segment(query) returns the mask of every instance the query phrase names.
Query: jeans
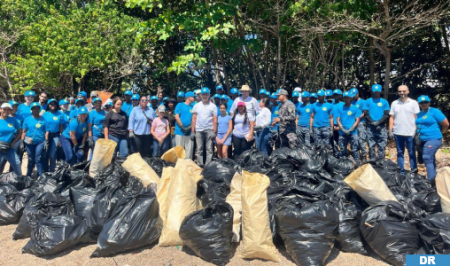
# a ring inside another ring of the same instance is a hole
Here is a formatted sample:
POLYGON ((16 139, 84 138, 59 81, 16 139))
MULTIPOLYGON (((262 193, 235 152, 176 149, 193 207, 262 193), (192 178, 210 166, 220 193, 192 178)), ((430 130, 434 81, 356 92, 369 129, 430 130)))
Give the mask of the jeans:
POLYGON ((250 141, 247 141, 246 138, 239 138, 233 135, 232 137, 232 141, 234 149, 234 159, 237 159, 244 151, 248 150, 252 147, 254 140, 250 141))
POLYGON ((93 142, 93 147, 91 148, 91 152, 89 158, 90 162, 93 158, 93 154, 95 146, 95 144, 99 138, 102 138, 97 136, 92 136, 93 142))
POLYGON ((351 151, 353 159, 357 162, 361 161, 360 160, 359 152, 358 147, 358 134, 352 134, 348 135, 339 135, 339 140, 338 140, 340 151, 340 158, 347 158, 348 156, 348 148, 347 150, 348 143, 350 143, 351 151))
POLYGON ((161 156, 162 155, 169 149, 171 142, 171 137, 170 135, 166 137, 161 144, 155 139, 153 139, 153 157, 161 156))
POLYGON ((176 146, 180 146, 184 148, 186 152, 186 159, 191 159, 193 158, 194 142, 190 140, 190 136, 179 135, 175 135, 175 142, 176 146))
POLYGON ((308 126, 309 127, 298 126, 296 131, 298 138, 299 143, 305 145, 310 146, 310 127, 308 126))
POLYGON ((269 149, 271 149, 270 145, 269 144, 269 140, 271 135, 270 130, 268 127, 264 128, 264 129, 256 131, 255 137, 256 145, 257 150, 261 151, 265 156, 269 156, 269 149))
POLYGON ((362 160, 366 160, 367 154, 367 149, 366 144, 367 138, 365 122, 360 122, 357 127, 358 141, 358 147, 360 151, 361 157, 364 159, 362 160))
POLYGON ((369 155, 370 159, 384 159, 385 155, 385 151, 387 144, 387 131, 385 126, 380 124, 381 130, 377 131, 375 126, 369 125, 368 124, 366 134, 367 132, 367 141, 369 145, 369 155), (376 146, 377 148, 377 156, 376 153, 376 146))
MULTIPOLYGON (((78 154, 78 147, 74 147, 71 139, 68 139, 64 137, 60 138, 61 143, 65 156, 65 161, 71 165, 71 166, 75 164, 83 161, 83 155, 78 154)), ((82 138, 81 138, 76 141, 80 144, 82 140, 82 138)))
POLYGON ((417 169, 417 163, 415 150, 413 137, 411 136, 406 136, 394 135, 396 144, 397 152, 397 163, 401 170, 401 174, 405 172, 404 167, 404 156, 405 146, 407 148, 410 160, 410 164, 411 170, 417 169))
MULTIPOLYGON (((22 163, 22 157, 23 159, 24 150, 23 152, 20 148, 21 139, 14 144, 13 149, 18 156, 20 164, 22 163)), ((0 174, 3 173, 5 165, 6 165, 7 160, 5 156, 2 157, 4 158, 0 158, 0 174)), ((15 171, 10 162, 10 166, 9 171, 15 171)))
POLYGON ((209 131, 201 131, 203 132, 196 131, 195 134, 196 146, 196 150, 195 154, 196 154, 197 163, 201 166, 203 166, 207 164, 212 160, 213 154, 213 142, 212 137, 213 139, 214 134, 212 130, 207 130, 209 131), (204 148, 206 152, 206 157, 204 161, 204 156, 203 152, 204 148))
POLYGON ((435 155, 437 151, 440 147, 442 143, 442 139, 436 139, 434 140, 422 141, 421 147, 423 155, 422 157, 427 171, 427 178, 430 180, 434 179, 436 175, 436 162, 435 155))
POLYGON ((140 153, 141 157, 149 157, 152 155, 151 151, 151 147, 152 147, 151 143, 153 143, 153 136, 151 135, 135 135, 135 137, 132 141, 133 145, 135 145, 134 148, 135 151, 140 153))
POLYGON ((44 146, 44 142, 36 144, 26 144, 26 148, 28 157, 27 176, 31 176, 33 170, 36 165, 37 170, 37 174, 39 177, 42 173, 42 166, 41 157, 43 150, 44 146))
MULTIPOLYGON (((9 162, 12 168, 16 174, 20 176, 22 175, 21 164, 20 160, 18 156, 13 148, 10 148, 7 152, 3 153, 0 152, 0 161, 2 161, 4 160, 9 162)), ((0 174, 2 173, 1 171, 0 174)))
POLYGON ((49 137, 49 147, 47 155, 47 161, 43 162, 43 171, 46 172, 53 172, 55 171, 57 155, 57 150, 60 140, 60 133, 53 133, 51 137, 50 139, 49 137))
POLYGON ((110 135, 109 134, 109 139, 112 140, 118 144, 114 153, 114 158, 117 154, 118 151, 119 153, 119 157, 123 158, 127 157, 129 153, 128 148, 128 142, 125 136, 117 137, 110 135))

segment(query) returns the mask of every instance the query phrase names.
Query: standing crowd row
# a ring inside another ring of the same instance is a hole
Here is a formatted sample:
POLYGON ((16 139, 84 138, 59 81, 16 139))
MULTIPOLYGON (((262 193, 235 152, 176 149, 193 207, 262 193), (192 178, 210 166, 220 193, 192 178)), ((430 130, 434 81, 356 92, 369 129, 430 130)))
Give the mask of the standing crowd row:
POLYGON ((72 165, 87 159, 90 150, 91 160, 96 141, 100 138, 110 139, 118 143, 115 155, 125 158, 128 154, 138 152, 144 157, 159 156, 170 148, 176 146, 184 147, 187 158, 194 159, 201 166, 211 161, 216 147, 218 158, 239 157, 241 153, 254 146, 268 156, 275 149, 282 147, 294 148, 303 145, 319 144, 329 147, 337 158, 349 157, 349 150, 354 160, 362 164, 368 159, 384 158, 388 138, 396 141, 398 166, 404 171, 404 151, 408 149, 411 171, 417 171, 416 151, 425 164, 428 178, 433 179, 436 174, 435 154, 441 145, 443 136, 449 125, 448 120, 441 111, 430 106, 430 98, 425 95, 419 97, 418 102, 408 97, 409 91, 407 86, 400 86, 397 91, 399 96, 391 105, 381 97, 381 85, 375 84, 371 89, 372 97, 364 101, 356 88, 343 92, 339 89, 310 92, 295 88, 289 101, 287 91, 281 88, 272 94, 264 89, 259 90, 259 100, 251 96, 252 89, 247 85, 243 85, 240 90, 233 88, 227 96, 222 86, 216 86, 216 94, 211 97, 209 88, 177 93, 176 99, 165 97, 160 93, 156 96, 141 96, 128 90, 124 94, 124 98, 116 97, 102 101, 94 91, 89 100, 85 92, 79 92, 77 96, 62 100, 48 99, 45 92, 40 93, 39 101, 35 102, 35 94, 32 90, 25 93, 25 102, 20 104, 14 100, 1 104, 0 125, 0 173, 8 160, 12 170, 21 175, 21 164, 24 151, 28 156, 27 176, 31 176, 35 166, 38 175, 47 171, 54 172, 57 160, 64 160, 72 165))

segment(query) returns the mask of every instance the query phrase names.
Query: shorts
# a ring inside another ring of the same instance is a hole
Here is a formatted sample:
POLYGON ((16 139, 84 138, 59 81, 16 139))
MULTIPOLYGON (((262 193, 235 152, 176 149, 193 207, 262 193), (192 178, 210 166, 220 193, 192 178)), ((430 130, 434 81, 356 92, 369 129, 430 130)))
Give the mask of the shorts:
MULTIPOLYGON (((231 135, 233 134, 230 134, 226 140, 223 145, 230 146, 231 144, 231 135)), ((220 139, 224 138, 226 134, 227 133, 218 133, 217 137, 220 139)), ((214 142, 216 144, 217 144, 215 140, 214 142)))

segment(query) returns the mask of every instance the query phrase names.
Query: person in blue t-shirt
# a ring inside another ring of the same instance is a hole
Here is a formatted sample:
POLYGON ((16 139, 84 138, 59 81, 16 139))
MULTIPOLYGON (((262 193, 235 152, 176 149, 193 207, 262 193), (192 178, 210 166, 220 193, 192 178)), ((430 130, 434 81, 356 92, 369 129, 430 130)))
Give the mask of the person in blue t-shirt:
POLYGON ((421 151, 423 160, 427 171, 427 177, 430 181, 436 177, 436 163, 435 154, 442 144, 443 133, 447 131, 449 124, 448 120, 442 112, 438 109, 430 107, 430 99, 427 95, 423 95, 418 98, 418 102, 421 109, 415 121, 418 135, 420 139, 420 143, 419 150, 421 151))
POLYGON ((295 107, 297 108, 298 106, 302 104, 303 103, 299 101, 300 96, 300 92, 296 91, 293 91, 292 94, 292 102, 293 102, 295 107))
POLYGON ((344 105, 344 102, 341 101, 342 93, 343 92, 339 89, 335 89, 332 93, 333 99, 332 105, 333 109, 332 113, 333 115, 333 138, 330 143, 333 148, 333 154, 337 157, 339 154, 338 148, 339 136, 339 127, 337 123, 337 120, 335 112, 339 109, 340 106, 344 105))
POLYGON ((57 153, 57 149, 60 143, 60 134, 63 130, 64 119, 59 111, 59 107, 56 99, 49 99, 46 112, 42 116, 45 121, 46 129, 48 136, 48 140, 44 144, 44 153, 47 153, 47 156, 48 161, 46 161, 46 156, 43 156, 43 160, 42 163, 44 172, 55 172, 57 153))
POLYGON ((67 100, 63 99, 59 101, 59 105, 60 109, 59 111, 62 118, 63 126, 63 130, 69 125, 70 119, 69 103, 67 100))
POLYGON ((310 146, 310 141, 312 133, 312 128, 310 125, 310 120, 312 111, 312 107, 309 102, 310 100, 310 92, 305 91, 301 94, 302 103, 296 107, 297 127, 297 134, 299 142, 305 145, 310 146))
POLYGON ((323 145, 328 147, 330 143, 330 139, 333 135, 333 125, 332 104, 325 102, 325 91, 319 90, 317 94, 318 98, 318 102, 312 105, 313 106, 312 111, 311 118, 313 126, 314 142, 319 145, 323 145))
POLYGON ((101 98, 97 97, 93 99, 93 111, 89 112, 88 119, 88 137, 86 141, 88 145, 91 150, 90 157, 91 161, 93 157, 93 153, 95 146, 95 144, 99 138, 104 138, 103 129, 103 122, 105 118, 106 112, 102 108, 102 102, 101 98))
POLYGON ((220 109, 219 107, 221 103, 221 99, 222 99, 221 95, 217 94, 216 93, 213 97, 213 102, 216 106, 217 108, 217 114, 220 114, 220 109))
POLYGON ((75 102, 75 107, 71 112, 70 110, 69 121, 79 118, 78 117, 78 109, 85 106, 85 100, 81 99, 77 99, 75 102))
POLYGON ((234 102, 234 101, 239 95, 239 91, 238 89, 234 87, 234 88, 231 89, 230 94, 230 100, 234 102))
POLYGON ((48 140, 48 133, 47 133, 45 120, 40 114, 41 107, 39 103, 35 102, 31 104, 31 116, 27 117, 24 121, 22 128, 23 128, 22 139, 26 145, 26 149, 28 157, 27 176, 31 176, 33 170, 36 165, 37 170, 37 174, 39 177, 42 173, 42 167, 41 156, 43 152, 44 146, 45 141, 48 140))
POLYGON ((372 87, 372 98, 367 99, 363 108, 364 112, 364 116, 366 120, 367 130, 367 139, 369 146, 369 155, 370 159, 383 159, 385 156, 385 149, 387 145, 387 137, 386 122, 389 117, 389 103, 384 99, 380 97, 382 88, 380 84, 374 84, 372 87), (376 147, 377 149, 377 155, 376 152, 376 147))
POLYGON ((336 114, 339 130, 339 141, 340 155, 337 157, 344 158, 348 157, 348 145, 350 142, 351 151, 353 159, 358 163, 360 162, 360 159, 358 147, 358 141, 357 126, 359 122, 361 114, 361 110, 351 103, 353 97, 349 91, 343 93, 344 99, 344 105, 339 105, 334 112, 335 116, 336 114))
POLYGON ((25 97, 25 103, 23 103, 19 105, 17 113, 23 117, 24 119, 24 120, 31 115, 31 105, 34 101, 35 96, 36 96, 34 91, 26 91, 24 95, 25 97))
POLYGON ((192 109, 193 109, 192 104, 194 101, 194 93, 190 91, 185 93, 185 101, 176 105, 175 112, 175 129, 174 133, 175 137, 175 142, 176 146, 180 146, 184 148, 186 152, 186 159, 192 159, 194 150, 194 142, 190 139, 191 131, 192 109))
MULTIPOLYGON (((19 124, 21 130, 22 126, 24 119, 21 115, 17 114, 19 103, 13 100, 12 100, 8 102, 11 105, 12 109, 10 113, 9 117, 14 118, 19 124)), ((13 148, 17 155, 18 155, 20 162, 22 162, 23 152, 24 154, 25 147, 19 136, 19 140, 15 142, 13 148)), ((2 159, 4 160, 0 160, 0 173, 3 173, 3 171, 7 161, 6 159, 2 159)), ((11 165, 9 171, 14 171, 11 165)), ((15 136, 19 134, 19 132, 16 132, 15 136)))
POLYGON ((20 122, 14 118, 10 117, 12 110, 12 106, 8 103, 3 103, 1 107, 0 120, 0 163, 4 160, 9 162, 11 167, 16 174, 20 176, 22 175, 21 166, 21 162, 17 154, 13 148, 20 138, 21 134, 21 129, 20 122))
POLYGON ((331 104, 335 103, 334 102, 334 97, 333 90, 329 89, 325 91, 325 96, 326 102, 330 103, 331 104))
POLYGON ((317 101, 317 97, 318 99, 317 93, 313 93, 315 92, 311 93, 310 94, 310 104, 315 104, 317 101))
POLYGON ((185 100, 185 93, 183 91, 179 91, 177 94, 177 102, 180 103, 184 102, 185 100))
POLYGON ((73 165, 82 161, 84 156, 84 152, 85 144, 87 138, 88 132, 88 126, 87 122, 88 110, 85 106, 78 108, 78 115, 77 119, 71 120, 68 127, 63 131, 61 138, 61 145, 63 149, 66 158, 66 162, 73 165))
POLYGON ((216 137, 215 142, 217 146, 217 154, 219 158, 228 158, 228 148, 231 144, 231 140, 232 124, 231 119, 233 118, 227 113, 226 109, 227 107, 226 103, 222 103, 224 104, 220 104, 220 114, 217 119, 217 124, 218 122, 217 128, 218 132, 216 137))
POLYGON ((132 93, 130 90, 126 90, 124 94, 124 102, 123 102, 121 110, 125 112, 127 115, 128 118, 133 108, 132 97, 133 94, 132 93))
POLYGON ((221 98, 220 104, 225 104, 227 106, 227 110, 226 111, 228 115, 230 112, 231 107, 233 103, 232 101, 230 105, 230 103, 229 99, 227 95, 222 95, 221 98))
POLYGON ((361 114, 360 121, 357 128, 358 134, 358 147, 363 163, 367 160, 367 149, 366 144, 367 140, 366 125, 364 116, 364 112, 365 100, 361 98, 360 97, 359 92, 357 88, 352 88, 350 91, 352 98, 353 96, 352 104, 356 106, 357 108, 361 110, 361 114))

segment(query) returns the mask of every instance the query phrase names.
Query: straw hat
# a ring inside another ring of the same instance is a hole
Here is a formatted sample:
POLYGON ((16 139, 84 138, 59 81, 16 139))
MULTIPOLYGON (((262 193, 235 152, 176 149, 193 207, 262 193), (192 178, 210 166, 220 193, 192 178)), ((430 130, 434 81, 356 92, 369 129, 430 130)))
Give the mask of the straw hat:
POLYGON ((241 92, 244 91, 250 91, 251 92, 252 91, 250 87, 247 85, 243 85, 240 90, 241 92))

